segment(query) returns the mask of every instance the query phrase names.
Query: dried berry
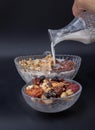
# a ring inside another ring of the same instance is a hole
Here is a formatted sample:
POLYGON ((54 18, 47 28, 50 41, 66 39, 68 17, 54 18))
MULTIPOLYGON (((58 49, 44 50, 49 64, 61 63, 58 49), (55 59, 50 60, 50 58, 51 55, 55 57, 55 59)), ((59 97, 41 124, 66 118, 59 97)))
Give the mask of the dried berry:
POLYGON ((47 93, 44 93, 44 96, 47 98, 56 97, 57 96, 56 92, 52 89, 47 93))
POLYGON ((50 82, 48 82, 47 85, 48 87, 52 87, 52 83, 50 82))
POLYGON ((45 76, 40 76, 39 78, 41 83, 42 81, 43 83, 43 81, 45 78, 45 76))
POLYGON ((37 77, 33 80, 33 84, 38 85, 40 85, 40 78, 37 78, 37 77))
POLYGON ((56 76, 52 78, 51 81, 63 82, 65 80, 61 77, 58 77, 56 76))
POLYGON ((56 76, 52 78, 51 81, 55 81, 59 82, 59 78, 56 76))
POLYGON ((29 90, 25 90, 25 93, 29 95, 29 96, 36 97, 41 97, 41 96, 43 93, 43 89, 41 88, 33 88, 29 90))
POLYGON ((50 98, 50 94, 45 92, 44 95, 46 98, 50 98))
POLYGON ((70 89, 74 92, 73 93, 77 92, 79 89, 79 85, 75 84, 70 84, 72 85, 67 86, 67 90, 70 89))
POLYGON ((60 96, 63 91, 63 87, 55 87, 53 88, 56 93, 57 96, 60 96))

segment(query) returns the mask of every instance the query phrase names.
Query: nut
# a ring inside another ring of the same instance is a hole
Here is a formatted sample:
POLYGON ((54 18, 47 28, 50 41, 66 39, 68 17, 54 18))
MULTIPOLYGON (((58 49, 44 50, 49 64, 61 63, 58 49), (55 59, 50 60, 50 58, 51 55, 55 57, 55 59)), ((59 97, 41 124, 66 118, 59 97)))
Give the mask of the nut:
POLYGON ((66 94, 69 96, 73 94, 73 93, 72 89, 68 89, 67 91, 66 89, 66 94))
POLYGON ((41 97, 43 103, 48 104, 46 105, 53 103, 53 100, 51 99, 47 99, 43 94, 41 97))
POLYGON ((67 96, 66 92, 63 92, 60 97, 63 98, 67 96))
POLYGON ((44 90, 46 93, 48 92, 52 89, 48 87, 44 90))
POLYGON ((26 87, 26 90, 28 90, 34 87, 32 86, 34 85, 30 85, 26 87))

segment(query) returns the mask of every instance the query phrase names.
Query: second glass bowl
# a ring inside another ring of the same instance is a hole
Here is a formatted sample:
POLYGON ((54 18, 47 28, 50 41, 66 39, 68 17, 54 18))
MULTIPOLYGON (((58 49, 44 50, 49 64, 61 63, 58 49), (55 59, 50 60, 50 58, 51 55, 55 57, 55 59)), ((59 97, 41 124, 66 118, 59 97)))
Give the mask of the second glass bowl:
POLYGON ((43 112, 50 113, 54 113, 58 112, 63 111, 69 108, 75 104, 79 98, 82 91, 82 87, 81 84, 80 84, 77 82, 73 80, 65 79, 67 81, 71 83, 77 84, 79 86, 79 90, 77 92, 70 96, 68 96, 61 98, 56 98, 44 99, 32 97, 28 95, 25 93, 25 89, 26 89, 28 85, 32 85, 32 82, 27 83, 22 89, 21 92, 22 90, 22 95, 28 105, 32 108, 38 111, 43 112))

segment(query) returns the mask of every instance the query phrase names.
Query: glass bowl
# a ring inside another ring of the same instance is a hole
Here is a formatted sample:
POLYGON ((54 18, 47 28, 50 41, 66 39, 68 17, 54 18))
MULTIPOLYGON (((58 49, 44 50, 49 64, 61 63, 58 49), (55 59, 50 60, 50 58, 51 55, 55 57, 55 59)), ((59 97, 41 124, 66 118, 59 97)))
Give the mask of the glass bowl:
POLYGON ((75 103, 78 99, 80 95, 82 90, 82 86, 77 82, 73 80, 67 79, 64 80, 71 82, 69 83, 74 83, 78 85, 79 86, 79 90, 77 92, 70 96, 67 96, 63 98, 57 98, 45 99, 32 97, 26 94, 25 91, 25 90, 27 86, 32 84, 32 82, 27 83, 22 89, 21 91, 23 96, 23 97, 28 105, 32 108, 38 111, 43 112, 50 113, 54 113, 59 112, 65 110, 69 108, 73 105, 75 104, 75 103))
POLYGON ((56 59, 62 60, 66 59, 64 60, 69 60, 73 61, 75 65, 74 67, 75 68, 69 71, 62 71, 59 73, 52 71, 54 72, 49 73, 48 71, 48 73, 44 72, 46 73, 39 71, 33 71, 28 69, 24 69, 19 63, 19 61, 24 60, 28 60, 29 58, 36 59, 40 59, 45 57, 45 55, 29 55, 27 56, 21 56, 14 59, 15 64, 18 71, 18 72, 22 78, 26 83, 30 82, 34 77, 39 76, 45 75, 45 76, 49 77, 60 76, 67 79, 73 79, 76 75, 78 71, 81 64, 81 57, 74 55, 56 55, 56 59))

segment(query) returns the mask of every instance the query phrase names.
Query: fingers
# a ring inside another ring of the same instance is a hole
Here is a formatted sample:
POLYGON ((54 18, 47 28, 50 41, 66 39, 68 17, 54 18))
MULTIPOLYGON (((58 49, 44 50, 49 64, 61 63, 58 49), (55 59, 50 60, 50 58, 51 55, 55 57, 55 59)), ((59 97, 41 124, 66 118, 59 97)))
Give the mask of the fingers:
POLYGON ((73 15, 76 17, 79 17, 84 10, 83 8, 79 7, 79 3, 78 5, 77 0, 75 0, 75 1, 72 8, 73 15))
POLYGON ((78 8, 75 2, 72 9, 72 11, 74 16, 77 17, 79 13, 78 10, 78 8))

